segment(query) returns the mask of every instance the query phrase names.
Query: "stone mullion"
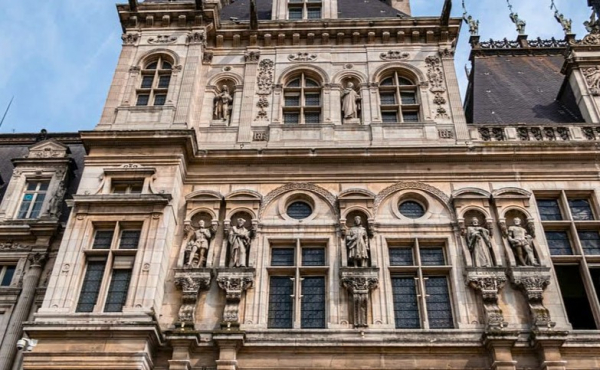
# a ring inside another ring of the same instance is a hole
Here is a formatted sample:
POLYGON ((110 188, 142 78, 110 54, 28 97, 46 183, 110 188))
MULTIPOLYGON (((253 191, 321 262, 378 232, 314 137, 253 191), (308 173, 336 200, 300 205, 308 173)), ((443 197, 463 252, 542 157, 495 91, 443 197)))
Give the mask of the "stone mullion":
POLYGON ((456 72, 453 58, 442 57, 442 66, 445 72, 447 93, 453 122, 454 122, 456 139, 461 141, 469 139, 469 135, 464 111, 460 96, 460 92, 458 86, 458 82, 455 78, 456 72))
POLYGON ((365 125, 371 123, 368 118, 372 116, 372 111, 373 107, 369 98, 369 91, 368 84, 361 84, 360 86, 361 106, 361 110, 359 118, 361 120, 361 124, 365 125))
POLYGON ((240 97, 244 95, 244 84, 235 86, 235 91, 231 116, 229 126, 237 126, 240 124, 241 110, 242 105, 240 97))
POLYGON ((201 58, 202 48, 202 43, 196 43, 190 45, 187 59, 184 67, 183 76, 181 80, 181 85, 179 88, 179 95, 176 101, 176 111, 174 123, 177 124, 187 124, 188 122, 189 112, 191 104, 193 89, 198 67, 201 58))
POLYGON ((239 121, 238 142, 243 143, 248 143, 252 141, 252 131, 251 129, 253 118, 254 95, 256 88, 256 82, 258 66, 257 62, 250 61, 246 63, 244 77, 245 87, 242 96, 242 104, 240 120, 239 121))

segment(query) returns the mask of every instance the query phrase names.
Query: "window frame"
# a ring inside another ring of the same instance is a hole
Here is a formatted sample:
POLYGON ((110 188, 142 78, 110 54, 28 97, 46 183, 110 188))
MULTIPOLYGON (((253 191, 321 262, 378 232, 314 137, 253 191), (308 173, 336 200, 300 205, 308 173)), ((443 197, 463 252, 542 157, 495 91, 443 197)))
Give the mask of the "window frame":
POLYGON ((50 186, 52 182, 52 178, 48 177, 26 177, 24 185, 20 195, 20 199, 17 205, 15 213, 15 219, 24 220, 35 220, 40 218, 45 213, 44 211, 49 199, 48 195, 50 190, 50 186), (21 209, 25 200, 24 197, 28 194, 33 194, 33 197, 24 217, 19 216, 22 211, 21 209), (36 217, 31 217, 36 201, 43 193, 43 199, 40 208, 36 217), (28 190, 28 185, 31 183, 37 183, 35 190, 28 190), (40 185, 44 183, 48 184, 45 190, 40 190, 40 185))
POLYGON ((173 68, 174 64, 171 59, 163 55, 160 55, 145 62, 144 66, 141 70, 139 80, 137 83, 135 105, 137 107, 147 107, 145 106, 161 107, 167 105, 168 92, 170 90, 173 79, 173 68), (166 87, 161 86, 161 79, 168 76, 169 77, 169 81, 166 87), (149 88, 144 83, 148 77, 153 77, 149 88), (156 104, 157 97, 164 97, 164 102, 161 104, 156 104), (143 96, 148 98, 145 103, 140 103, 140 98, 143 96), (164 68, 166 62, 169 66, 169 68, 164 68), (156 68, 151 67, 156 63, 156 68))
POLYGON ((322 0, 287 0, 287 6, 286 11, 287 19, 292 21, 303 20, 314 20, 323 19, 323 4, 322 0), (292 18, 290 9, 300 10, 301 15, 300 18, 292 18), (310 17, 310 10, 316 10, 317 8, 319 11, 319 17, 310 17))
POLYGON ((15 279, 16 274, 17 270, 17 263, 3 262, 1 264, 0 262, 0 287, 5 288, 11 287, 12 286, 15 279), (14 269, 12 276, 9 281, 7 285, 1 285, 3 281, 8 270, 8 267, 13 267, 14 269))
POLYGON ((380 108, 381 118, 383 123, 400 123, 415 124, 421 122, 423 116, 421 111, 422 105, 418 84, 413 81, 417 80, 400 70, 394 70, 383 75, 380 79, 378 88, 379 92, 378 96, 380 108), (402 95, 408 92, 414 93, 414 103, 404 104, 402 99, 402 95), (383 104, 382 95, 392 96, 393 93, 394 99, 394 104, 383 104), (405 114, 416 113, 417 117, 416 121, 411 120, 409 121, 405 120, 405 114), (393 112, 396 117, 395 122, 385 119, 385 115, 389 115, 393 112), (385 85, 382 83, 391 78, 392 80, 392 85, 385 85), (401 84, 403 80, 411 84, 401 84))
POLYGON ((309 73, 303 71, 295 74, 290 77, 283 88, 282 100, 282 121, 284 125, 317 125, 322 123, 323 107, 323 100, 322 85, 319 78, 315 78, 309 73), (319 105, 311 105, 307 104, 307 96, 312 96, 318 94, 319 100, 319 105), (286 105, 286 98, 295 96, 299 97, 297 106, 286 105), (298 114, 298 122, 286 122, 286 115, 298 114), (307 122, 307 114, 318 114, 318 122, 307 122), (315 81, 316 86, 307 86, 307 80, 315 81), (290 84, 299 79, 299 86, 290 86, 290 84))

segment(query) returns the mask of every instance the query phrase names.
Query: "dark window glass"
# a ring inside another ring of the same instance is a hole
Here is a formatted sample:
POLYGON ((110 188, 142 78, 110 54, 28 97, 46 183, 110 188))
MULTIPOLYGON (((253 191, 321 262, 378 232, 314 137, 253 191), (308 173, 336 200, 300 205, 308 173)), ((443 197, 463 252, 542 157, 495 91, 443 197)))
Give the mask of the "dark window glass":
POLYGON ((3 266, 4 272, 0 286, 10 286, 16 269, 16 266, 12 265, 5 265, 7 266, 3 266))
POLYGON ((26 188, 26 192, 24 193, 17 217, 21 219, 33 219, 38 218, 41 212, 43 204, 49 184, 49 181, 35 181, 33 182, 27 182, 26 188))
POLYGON ((35 198, 31 212, 28 218, 33 219, 38 218, 42 209, 42 207, 45 197, 46 193, 38 193, 35 197, 35 198))
POLYGON ((404 329, 421 327, 420 320, 419 311, 416 294, 416 286, 414 277, 393 277, 392 280, 394 311, 396 328, 404 329))
POLYGON ((105 267, 105 261, 90 261, 87 265, 87 269, 78 303, 76 310, 78 312, 92 312, 97 301, 105 267))
POLYGON ((593 212, 592 211, 589 200, 585 199, 569 199, 568 202, 569 206, 573 219, 577 221, 582 220, 594 220, 593 212))
POLYGON ((385 123, 396 123, 398 122, 397 113, 395 112, 382 112, 382 121, 385 123))
POLYGON ((311 79, 307 78, 305 80, 305 86, 308 87, 319 87, 319 84, 315 81, 311 79))
POLYGON ((560 210, 559 203, 558 205, 558 200, 554 199, 541 199, 537 201, 538 207, 540 214, 541 220, 544 221, 558 220, 562 220, 562 216, 560 210))
POLYGON ((31 203, 34 198, 34 194, 24 194, 21 205, 18 215, 18 218, 21 219, 27 218, 27 214, 31 205, 31 203))
POLYGON ((162 65, 162 69, 169 70, 173 69, 172 68, 172 66, 169 62, 163 61, 162 65))
POLYGON ((284 124, 298 124, 299 122, 299 113, 284 113, 284 124))
POLYGON ((92 247, 92 249, 110 249, 111 244, 114 233, 114 231, 112 230, 97 230, 95 236, 94 241, 92 247))
POLYGON ((168 88, 170 83, 170 76, 160 76, 159 79, 158 88, 168 88))
POLYGON ((142 192, 143 186, 144 181, 115 181, 112 185, 112 192, 116 194, 123 194, 127 193, 134 194, 138 194, 142 192))
POLYGON ((296 201, 298 202, 294 202, 288 206, 287 213, 289 217, 296 219, 304 219, 311 215, 312 213, 312 208, 307 204, 308 203, 296 201))
POLYGON ((395 105, 396 103, 396 97, 394 93, 381 93, 380 96, 381 104, 384 105, 395 105))
POLYGON ((119 249, 136 249, 138 248, 141 232, 141 230, 125 230, 121 232, 121 238, 119 246, 119 249))
POLYGON ((449 328, 454 328, 453 321, 447 278, 448 277, 430 277, 425 280, 427 310, 430 328, 434 329, 449 328))
POLYGON ((597 329, 593 316, 585 289, 580 273, 579 266, 566 266, 554 265, 562 296, 569 320, 574 329, 597 329))
POLYGON ((131 269, 114 269, 112 273, 111 281, 104 309, 105 312, 121 312, 126 300, 132 273, 131 269))
POLYGON ((149 95, 147 94, 139 94, 138 97, 136 105, 139 106, 147 106, 149 101, 149 95))
POLYGON ((141 88, 152 88, 154 77, 155 76, 144 76, 142 80, 141 88))
POLYGON ((393 266, 413 266, 414 264, 413 256, 413 252, 412 248, 392 248, 389 250, 390 256, 390 264, 393 266))
POLYGON ((380 86, 392 86, 394 85, 394 81, 393 77, 391 77, 384 79, 380 84, 380 86))
POLYGON ((591 267, 590 272, 595 290, 597 296, 600 301, 600 268, 592 268, 591 267))
POLYGON ((416 98, 416 93, 414 92, 401 92, 401 98, 402 104, 408 105, 417 103, 416 98))
POLYGON ((289 19, 292 20, 301 20, 303 17, 302 12, 303 14, 303 9, 300 7, 290 7, 289 10, 289 19))
POLYGON ((293 80, 288 83, 286 87, 300 87, 301 83, 301 81, 298 77, 297 79, 293 80))
POLYGON ((325 266, 325 248, 302 248, 302 266, 325 266))
POLYGON ((293 324, 293 303, 291 295, 293 294, 293 281, 288 277, 280 277, 272 276, 270 279, 269 304, 268 317, 268 328, 292 328, 293 324))
POLYGON ((162 94, 158 95, 155 95, 154 104, 156 106, 162 106, 165 104, 166 100, 166 95, 162 94))
POLYGON ((158 62, 156 61, 151 63, 145 68, 148 69, 157 69, 158 65, 158 62))
POLYGON ((320 94, 306 94, 305 97, 305 102, 306 106, 319 106, 320 104, 320 94))
POLYGON ((417 112, 403 112, 403 118, 404 122, 419 122, 419 117, 417 112))
POLYGON ((406 217, 410 218, 415 219, 422 217, 425 213, 425 209, 418 203, 414 201, 406 201, 400 204, 399 209, 400 213, 406 217))
POLYGON ((584 254, 589 255, 600 255, 600 235, 598 231, 584 231, 578 230, 578 234, 584 254))
POLYGON ((308 124, 315 124, 320 122, 320 113, 313 112, 307 113, 309 112, 305 113, 305 123, 308 124))
POLYGON ((443 248, 421 248, 420 251, 421 264, 426 266, 441 265, 445 265, 445 261, 443 248))
POLYGON ((302 281, 301 315, 301 328, 325 328, 325 279, 322 277, 305 277, 302 281))
POLYGON ((273 248, 271 257, 271 266, 295 266, 294 259, 294 248, 273 248))
POLYGON ((545 233, 551 255, 571 255, 573 254, 568 234, 566 231, 546 231, 545 233))
POLYGON ((401 77, 399 79, 399 85, 402 86, 413 86, 414 84, 413 82, 405 78, 401 77))
POLYGON ((307 10, 307 18, 310 19, 320 19, 321 17, 321 8, 319 7, 309 7, 307 10))
POLYGON ((300 106, 300 96, 298 95, 286 95, 284 105, 287 107, 296 107, 300 106))

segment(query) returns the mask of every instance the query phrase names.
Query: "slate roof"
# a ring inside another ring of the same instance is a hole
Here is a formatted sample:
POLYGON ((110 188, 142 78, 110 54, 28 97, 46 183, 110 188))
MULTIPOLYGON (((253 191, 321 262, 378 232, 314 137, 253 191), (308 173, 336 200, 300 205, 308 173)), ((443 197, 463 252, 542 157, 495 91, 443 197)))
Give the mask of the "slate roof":
POLYGON ((465 108, 467 115, 468 122, 476 124, 504 124, 527 123, 536 124, 585 122, 574 100, 572 91, 567 88, 559 95, 565 76, 560 73, 564 58, 559 52, 552 55, 499 55, 473 56, 473 67, 467 93, 465 108))

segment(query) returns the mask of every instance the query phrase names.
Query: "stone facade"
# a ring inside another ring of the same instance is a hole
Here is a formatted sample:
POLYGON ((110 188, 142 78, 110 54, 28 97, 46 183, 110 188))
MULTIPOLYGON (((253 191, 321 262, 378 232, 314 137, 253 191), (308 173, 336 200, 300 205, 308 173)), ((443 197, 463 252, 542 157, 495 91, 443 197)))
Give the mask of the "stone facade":
MULTIPOLYGON (((321 19, 289 20, 290 14, 315 14, 315 3, 273 0, 269 20, 259 11, 264 3, 249 0, 246 14, 221 20, 222 12, 246 2, 133 0, 117 7, 124 30, 123 48, 102 117, 95 130, 79 133, 88 153, 53 267, 41 306, 25 325, 25 334, 39 342, 23 356, 23 369, 137 369, 141 370, 236 369, 586 369, 599 368, 600 306, 594 287, 600 226, 600 181, 598 177, 598 121, 585 104, 597 106, 593 83, 585 83, 575 57, 566 61, 565 73, 573 91, 586 97, 580 106, 587 123, 544 125, 542 140, 524 140, 523 129, 533 130, 533 125, 468 125, 459 96, 453 56, 461 19, 449 17, 448 0, 443 17, 343 18, 337 0, 319 2, 321 19), (583 329, 569 314, 571 297, 560 289, 562 265, 579 264, 585 276, 590 325, 583 329), (569 236, 572 254, 557 255, 557 232, 569 236), (351 101, 341 101, 347 88, 354 89, 351 101)), ((12 194, 21 194, 30 158, 67 166, 65 147, 51 140, 31 146, 29 157, 15 162, 15 173, 0 207, 0 216, 8 220, 20 204, 12 194)), ((48 191, 59 194, 60 175, 55 171, 48 191)), ((391 1, 397 9, 409 14, 409 1, 391 1)), ((593 46, 573 47, 574 52, 589 53, 593 46)))

